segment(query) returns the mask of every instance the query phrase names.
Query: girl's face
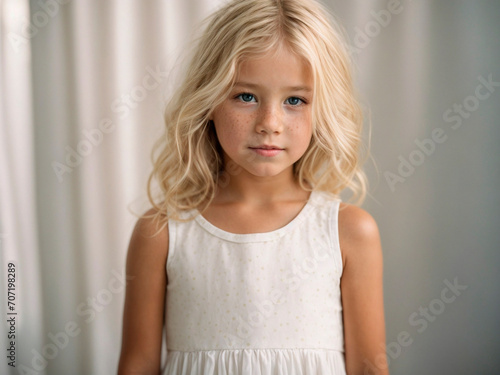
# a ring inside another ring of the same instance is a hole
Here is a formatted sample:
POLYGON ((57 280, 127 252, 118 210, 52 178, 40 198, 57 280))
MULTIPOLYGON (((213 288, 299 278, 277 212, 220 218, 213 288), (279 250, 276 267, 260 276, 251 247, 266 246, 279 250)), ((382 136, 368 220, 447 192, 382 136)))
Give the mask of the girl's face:
POLYGON ((214 123, 218 139, 224 152, 225 164, 232 161, 254 176, 266 177, 275 176, 282 173, 292 173, 292 166, 307 150, 312 134, 311 105, 313 98, 313 82, 310 70, 304 61, 285 48, 281 48, 279 52, 259 56, 240 63, 236 78, 236 83, 230 94, 221 105, 214 110, 211 118, 214 123))

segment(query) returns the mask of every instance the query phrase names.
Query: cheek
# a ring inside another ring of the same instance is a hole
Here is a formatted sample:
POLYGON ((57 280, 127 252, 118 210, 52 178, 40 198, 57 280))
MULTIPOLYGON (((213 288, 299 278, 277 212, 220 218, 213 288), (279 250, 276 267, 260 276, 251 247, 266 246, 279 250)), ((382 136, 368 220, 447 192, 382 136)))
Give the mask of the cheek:
POLYGON ((300 138, 300 140, 308 141, 312 133, 312 125, 310 116, 304 115, 299 118, 293 119, 292 122, 293 125, 289 128, 290 133, 294 137, 300 138))
POLYGON ((214 119, 214 121, 219 141, 222 145, 229 148, 234 148, 242 140, 247 136, 245 130, 247 126, 244 116, 239 115, 235 114, 226 114, 224 118, 214 119))

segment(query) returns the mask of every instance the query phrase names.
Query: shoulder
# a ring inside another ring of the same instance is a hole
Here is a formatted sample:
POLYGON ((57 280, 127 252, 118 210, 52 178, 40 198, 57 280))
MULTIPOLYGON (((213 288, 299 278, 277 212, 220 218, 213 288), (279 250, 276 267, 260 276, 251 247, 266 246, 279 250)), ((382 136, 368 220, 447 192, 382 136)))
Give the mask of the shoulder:
POLYGON ((341 202, 339 206, 339 230, 342 230, 351 237, 361 237, 372 236, 378 232, 378 226, 372 215, 365 210, 357 206, 341 202))
POLYGON ((158 213, 153 207, 144 213, 137 221, 133 230, 130 241, 128 253, 129 260, 154 262, 157 261, 166 261, 168 254, 169 235, 168 232, 168 223, 161 224, 157 219, 162 217, 159 215, 155 217, 158 213))
POLYGON ((163 241, 168 240, 168 223, 164 223, 159 221, 159 219, 164 219, 164 215, 158 213, 156 209, 152 208, 144 212, 138 219, 135 225, 134 229, 133 234, 139 238, 143 238, 146 240, 152 240, 157 243, 163 241))
POLYGON ((338 220, 339 241, 341 249, 343 262, 345 267, 350 260, 375 257, 376 258, 381 256, 380 236, 378 226, 373 216, 363 209, 357 206, 341 202, 339 207, 338 220))

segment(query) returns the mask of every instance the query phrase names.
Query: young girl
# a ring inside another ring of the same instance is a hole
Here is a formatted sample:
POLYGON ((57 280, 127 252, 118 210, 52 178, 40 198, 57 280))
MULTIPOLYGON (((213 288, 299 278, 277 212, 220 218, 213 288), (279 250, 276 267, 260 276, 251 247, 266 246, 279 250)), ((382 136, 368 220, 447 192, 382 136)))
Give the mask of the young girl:
POLYGON ((127 285, 123 319, 123 339, 118 374, 387 374, 382 281, 382 252, 377 225, 371 215, 355 205, 343 203, 338 196, 347 187, 362 201, 366 193, 366 177, 362 170, 360 156, 362 120, 361 110, 354 96, 347 48, 336 26, 319 4, 312 0, 232 0, 213 15, 199 43, 181 88, 169 103, 166 113, 166 132, 155 150, 159 150, 147 190, 153 207, 139 219, 131 239, 127 257, 126 273, 135 277, 127 285), (154 200, 150 192, 152 177, 158 182, 162 194, 154 200), (168 352, 162 357, 162 339, 168 352))

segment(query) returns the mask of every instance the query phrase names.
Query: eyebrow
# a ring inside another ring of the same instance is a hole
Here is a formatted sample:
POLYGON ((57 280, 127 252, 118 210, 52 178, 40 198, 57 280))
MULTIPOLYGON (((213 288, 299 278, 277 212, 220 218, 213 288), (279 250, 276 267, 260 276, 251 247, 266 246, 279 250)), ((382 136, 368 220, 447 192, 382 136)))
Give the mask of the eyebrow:
MULTIPOLYGON (((312 92, 312 89, 308 86, 288 86, 283 88, 284 90, 291 91, 299 91, 312 92)), ((236 86, 242 86, 252 88, 258 88, 262 87, 260 85, 246 82, 237 82, 233 85, 236 86)))

